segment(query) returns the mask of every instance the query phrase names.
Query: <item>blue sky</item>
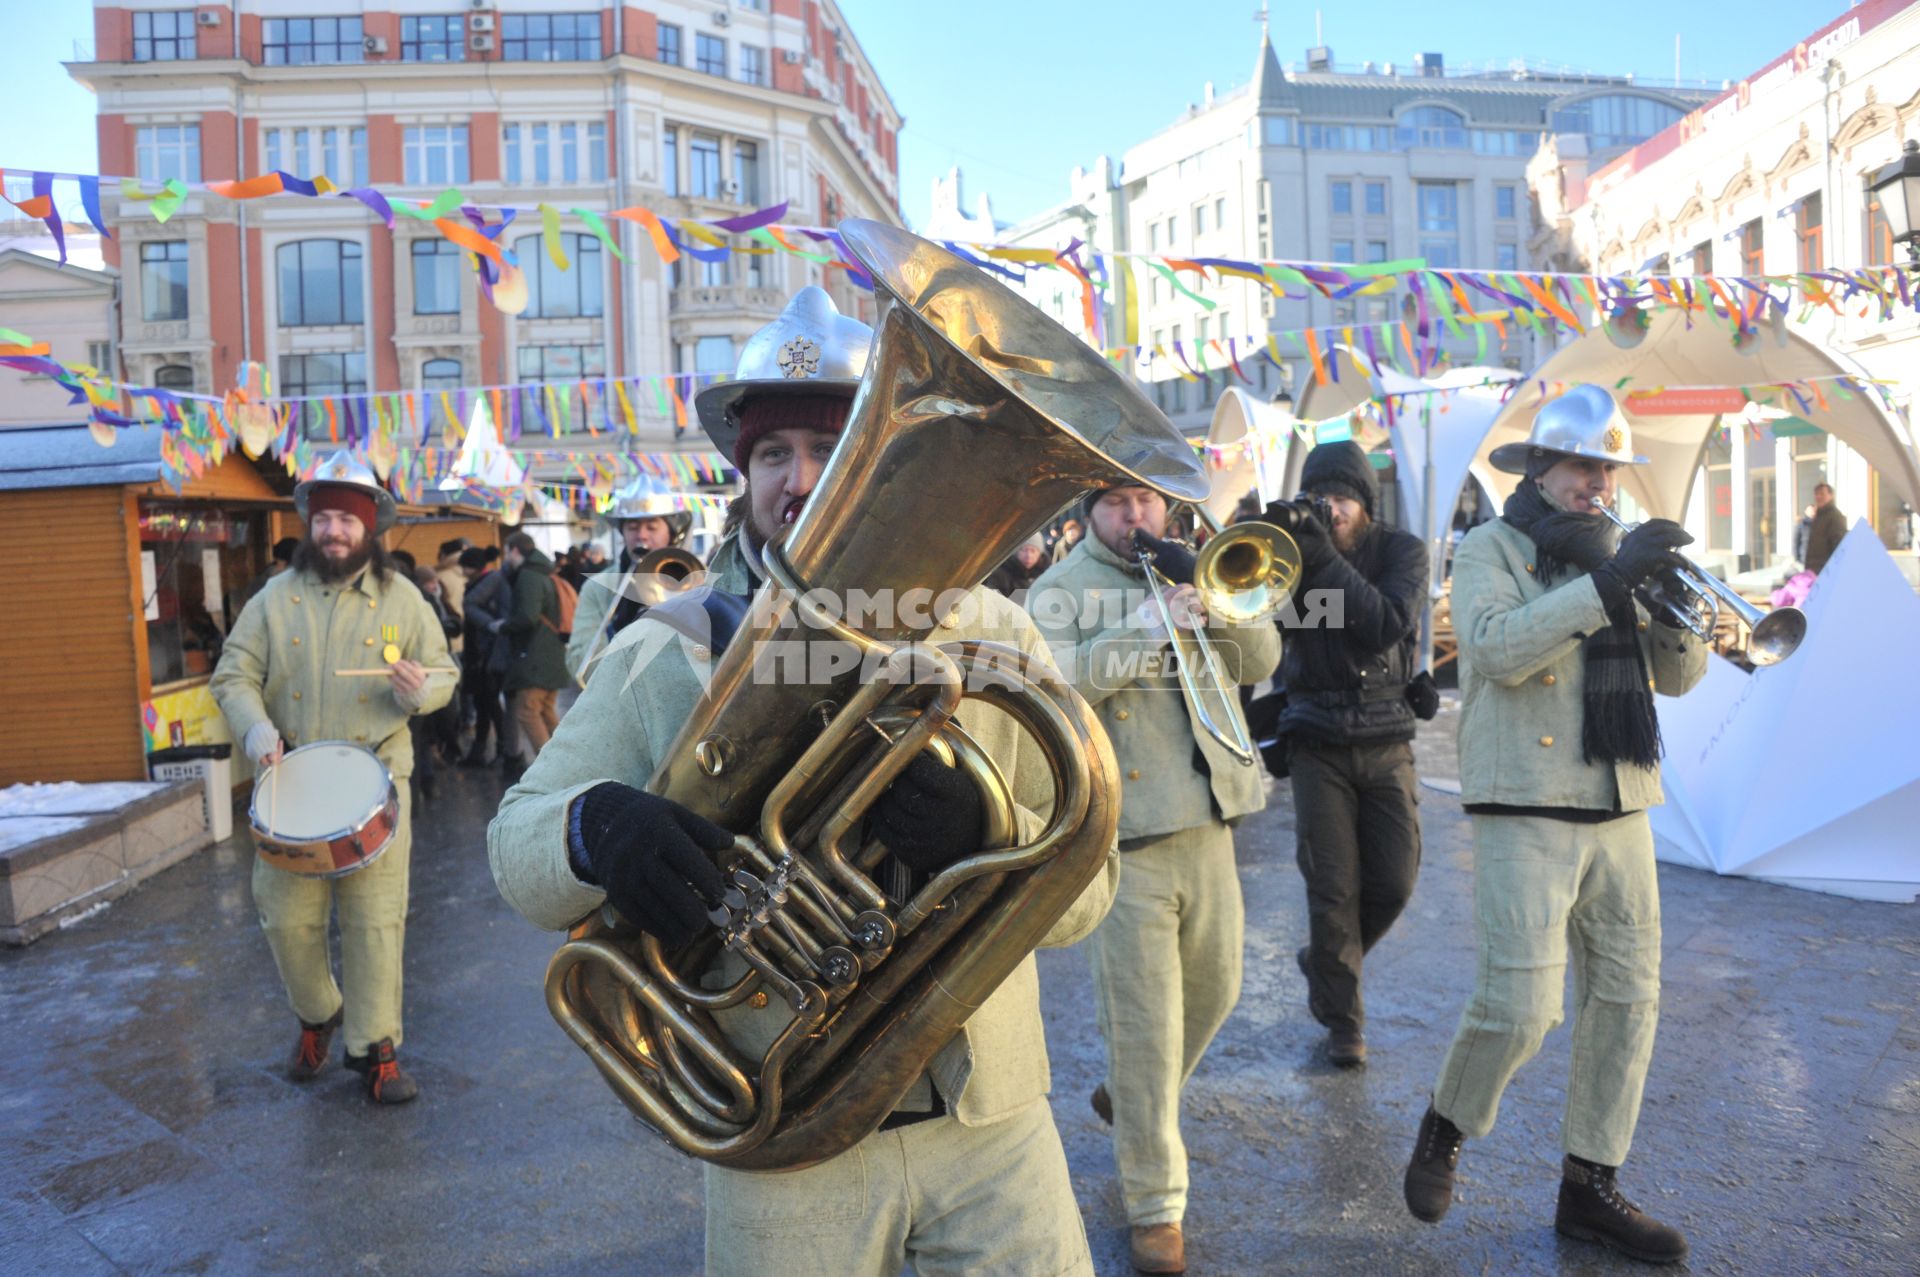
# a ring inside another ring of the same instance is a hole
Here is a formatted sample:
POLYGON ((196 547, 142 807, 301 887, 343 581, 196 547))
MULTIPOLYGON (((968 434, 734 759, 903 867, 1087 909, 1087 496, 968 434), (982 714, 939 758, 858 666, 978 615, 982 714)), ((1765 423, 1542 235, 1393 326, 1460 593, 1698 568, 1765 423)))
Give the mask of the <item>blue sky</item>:
MULTIPOLYGON (((1065 198, 1070 169, 1114 154, 1175 119, 1211 78, 1220 92, 1250 79, 1258 45, 1257 0, 1104 0, 1090 4, 1052 0, 838 0, 907 123, 902 137, 902 208, 912 225, 925 223, 932 178, 957 163, 965 173, 969 200, 984 190, 1002 220, 1018 220, 1065 198)), ((1674 36, 1680 35, 1681 76, 1719 81, 1747 75, 1847 8, 1846 0, 1754 0, 1677 3, 1673 0, 1612 0, 1604 5, 1554 6, 1531 0, 1349 0, 1322 6, 1324 39, 1341 63, 1410 63, 1418 52, 1438 51, 1451 67, 1523 59, 1556 66, 1665 79, 1674 75, 1674 36)), ((15 123, 0 150, 4 167, 91 171, 96 166, 92 95, 72 81, 61 66, 92 33, 91 7, 82 0, 0 0, 0 77, 15 104, 15 123)), ((1314 7, 1275 4, 1271 24, 1280 59, 1298 61, 1316 34, 1314 7)))

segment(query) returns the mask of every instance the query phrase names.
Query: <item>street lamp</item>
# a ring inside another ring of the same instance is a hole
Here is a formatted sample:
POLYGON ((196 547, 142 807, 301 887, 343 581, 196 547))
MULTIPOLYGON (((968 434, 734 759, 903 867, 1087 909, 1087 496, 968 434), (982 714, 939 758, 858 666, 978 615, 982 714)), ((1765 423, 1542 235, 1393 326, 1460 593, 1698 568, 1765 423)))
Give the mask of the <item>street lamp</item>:
POLYGON ((1889 227, 1892 241, 1896 244, 1905 244, 1913 263, 1920 267, 1920 227, 1915 224, 1916 215, 1920 215, 1920 141, 1910 140, 1905 143, 1900 159, 1880 169, 1870 183, 1870 194, 1878 202, 1889 227))

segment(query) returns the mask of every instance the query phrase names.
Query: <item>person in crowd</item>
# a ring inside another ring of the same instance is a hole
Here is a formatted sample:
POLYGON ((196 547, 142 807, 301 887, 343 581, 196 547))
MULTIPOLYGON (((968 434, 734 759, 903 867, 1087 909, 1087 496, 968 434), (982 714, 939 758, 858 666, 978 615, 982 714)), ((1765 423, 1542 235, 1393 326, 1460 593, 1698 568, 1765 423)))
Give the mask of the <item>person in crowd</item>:
MULTIPOLYGON (((1047 1095, 1048 1073, 1035 964, 1030 954, 934 1058, 881 1128, 844 1153, 803 1169, 771 1174, 706 1165, 706 1270, 712 1274, 834 1273, 835 1277, 894 1277, 910 1264, 921 1273, 1091 1275, 1093 1266, 1047 1095)), ((731 845, 732 835, 643 787, 700 695, 694 660, 682 644, 653 645, 624 638, 611 648, 550 744, 506 798, 488 833, 492 867, 503 896, 534 924, 556 931, 609 904, 627 921, 673 948, 703 933, 724 885, 711 855, 731 845)), ((736 379, 708 389, 696 402, 703 428, 747 478, 740 521, 726 534, 709 567, 716 589, 739 596, 763 585, 761 550, 804 510, 841 433, 872 334, 865 324, 839 315, 825 291, 809 286, 773 324, 745 343, 736 379)), ((908 887, 979 849, 983 806, 976 786, 925 752, 878 799, 869 815, 890 853, 881 878, 908 887)), ((1049 769, 1037 748, 994 706, 967 712, 967 729, 1006 778, 1024 829, 1051 798, 1049 769)), ((1020 611, 989 591, 975 590, 942 642, 981 638, 1044 654, 1043 643, 1020 611)), ((1111 898, 1117 862, 1109 854, 1106 867, 1058 920, 1043 944, 1069 944, 1092 928, 1111 898)), ((779 1002, 743 1014, 730 1035, 768 1041, 791 1015, 779 1002)), ((651 614, 629 628, 632 636, 657 632, 661 625, 651 614)))
POLYGON ((465 596, 463 680, 469 688, 475 712, 474 736, 462 766, 475 767, 487 765, 489 737, 496 739, 504 767, 507 749, 505 712, 502 699, 509 643, 502 631, 512 613, 513 591, 507 575, 497 567, 501 554, 495 547, 474 548, 462 551, 459 565, 468 582, 465 596))
POLYGON ((1575 1007, 1556 1229, 1568 1237, 1599 1242, 1645 1262, 1678 1262, 1688 1251, 1682 1232, 1639 1211, 1616 1184, 1637 1124, 1660 1006, 1660 904, 1647 808, 1662 801, 1659 730, 1653 695, 1680 696, 1704 677, 1708 647, 1638 599, 1647 584, 1687 565, 1677 550, 1692 539, 1671 520, 1653 519, 1623 536, 1599 511, 1614 500, 1619 466, 1638 465, 1626 420, 1605 387, 1578 384, 1537 411, 1529 439, 1493 450, 1493 466, 1523 476, 1499 518, 1472 529, 1460 543, 1451 584, 1463 700, 1458 745, 1463 803, 1472 823, 1476 983, 1432 1091, 1403 1183, 1406 1204, 1416 1219, 1437 1223, 1450 1209, 1463 1141, 1490 1133, 1506 1085, 1562 1018, 1567 965, 1572 960, 1575 1007))
POLYGON ((276 542, 272 548, 269 562, 265 572, 251 581, 243 588, 237 602, 233 605, 232 623, 236 623, 246 604, 260 592, 269 581, 289 570, 295 553, 300 543, 300 538, 286 537, 276 542))
POLYGON ((1028 591, 1050 564, 1047 554, 1044 538, 1036 533, 1021 545, 989 575, 985 584, 1005 595, 1016 603, 1024 605, 1028 591))
POLYGON ((1084 535, 1084 526, 1079 518, 1069 516, 1062 521, 1052 549, 1052 562, 1057 563, 1062 561, 1084 535))
POLYGON ((1290 629, 1280 677, 1286 698, 1278 729, 1286 737, 1295 815, 1296 853, 1308 900, 1309 942, 1297 952, 1313 1018, 1328 1029, 1327 1056, 1338 1067, 1359 1067, 1367 1061, 1361 962, 1387 932, 1412 895, 1421 855, 1413 749, 1417 716, 1407 694, 1416 674, 1414 646, 1427 595, 1429 559, 1420 538, 1374 520, 1380 494, 1368 456, 1351 440, 1319 444, 1305 458, 1301 483, 1310 500, 1276 504, 1274 521, 1291 530, 1303 558, 1298 597, 1329 591, 1339 599, 1339 623, 1290 629))
MULTIPOLYGON (((1236 759, 1201 723, 1163 657, 1174 640, 1147 589, 1135 534, 1163 538, 1170 518, 1165 498, 1144 486, 1124 486, 1092 492, 1079 509, 1092 528, 1031 587, 1027 603, 1065 676, 1095 710, 1110 737, 1123 781, 1119 832, 1122 869, 1115 905, 1089 941, 1098 1024, 1107 1049, 1106 1080, 1092 1092, 1092 1108, 1112 1129, 1134 1267, 1147 1274, 1184 1272, 1189 1174, 1179 1120, 1181 1092, 1239 997, 1244 914, 1231 827, 1265 806, 1264 783, 1255 765, 1236 759)), ((1207 630, 1223 667, 1196 673, 1228 694, 1213 699, 1208 712, 1246 722, 1233 687, 1269 678, 1280 659, 1280 634, 1271 622, 1232 624, 1212 621, 1192 581, 1193 557, 1161 541, 1155 568, 1168 577, 1166 608, 1178 628, 1207 630)), ((1195 645, 1190 632, 1179 645, 1190 655, 1195 645)))
POLYGON ((522 735, 520 756, 509 756, 503 766, 509 781, 516 780, 549 740, 558 722, 557 693, 571 682, 566 670, 561 608, 552 562, 526 531, 516 531, 506 542, 505 561, 513 579, 513 611, 498 629, 509 645, 503 689, 510 700, 512 717, 522 735))
POLYGON ((408 782, 414 763, 409 721, 448 702, 453 680, 425 672, 449 662, 443 631, 418 590, 400 580, 377 538, 391 527, 398 512, 393 499, 365 465, 341 450, 295 489, 295 508, 309 529, 288 570, 270 581, 237 623, 209 685, 232 735, 257 768, 276 765, 289 747, 325 741, 362 743, 386 765, 398 793, 399 815, 390 844, 371 864, 338 879, 298 875, 256 859, 251 880, 255 904, 300 1030, 286 1074, 297 1083, 311 1081, 328 1065, 333 1036, 344 1028, 346 1065, 362 1076, 367 1094, 378 1104, 402 1104, 418 1095, 417 1082, 397 1062, 402 1033, 402 966, 412 833, 408 782), (335 669, 365 666, 392 644, 400 653, 383 680, 342 680, 335 669), (345 991, 334 979, 329 953, 329 915, 337 904, 345 991))
POLYGON ((1823 481, 1814 487, 1814 506, 1808 530, 1805 552, 1803 560, 1808 571, 1816 575, 1822 572, 1847 533, 1847 520, 1835 503, 1833 488, 1823 481))

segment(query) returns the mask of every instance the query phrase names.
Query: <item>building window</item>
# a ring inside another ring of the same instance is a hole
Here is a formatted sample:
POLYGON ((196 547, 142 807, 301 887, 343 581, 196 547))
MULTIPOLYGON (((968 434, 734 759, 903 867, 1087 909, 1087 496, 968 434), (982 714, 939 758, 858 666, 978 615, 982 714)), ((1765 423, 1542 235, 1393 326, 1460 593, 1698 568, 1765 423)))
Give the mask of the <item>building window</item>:
POLYGON ((401 58, 407 62, 448 62, 464 60, 464 17, 457 15, 445 16, 404 16, 401 21, 401 58))
POLYGON ((1351 182, 1342 180, 1331 183, 1331 210, 1334 215, 1351 215, 1353 211, 1353 186, 1351 182))
POLYGON ((1416 107, 1399 117, 1396 132, 1396 141, 1401 147, 1458 150, 1470 149, 1470 142, 1463 115, 1450 109, 1436 106, 1416 107))
POLYGON ((722 38, 702 33, 696 35, 696 60, 695 69, 703 73, 725 78, 727 73, 726 41, 722 38))
POLYGON ((188 365, 170 364, 160 366, 155 372, 153 384, 157 388, 176 391, 193 391, 195 387, 195 378, 193 369, 188 365))
POLYGON ((1147 225, 1150 252, 1157 252, 1160 247, 1160 227, 1158 221, 1153 221, 1147 225))
POLYGON ((1732 552, 1733 495, 1731 443, 1725 428, 1715 427, 1709 435, 1705 461, 1705 474, 1707 485, 1708 529, 1707 548, 1715 551, 1732 552))
POLYGON ((524 318, 591 318, 603 315, 603 298, 601 244, 597 238, 571 231, 560 236, 563 255, 570 260, 570 269, 561 271, 544 250, 542 236, 521 236, 514 248, 527 279, 529 299, 524 318))
POLYGON ((669 196, 676 196, 680 193, 679 184, 679 138, 677 128, 670 127, 665 130, 663 141, 661 176, 661 183, 664 193, 669 196))
POLYGON ((704 260, 699 263, 700 286, 710 288, 722 288, 730 285, 730 257, 714 260, 704 260))
POLYGON ((367 391, 363 351, 286 355, 281 356, 278 392, 287 397, 361 394, 367 391))
POLYGON ((1193 234, 1196 240, 1206 232, 1206 204, 1195 205, 1192 211, 1193 234))
POLYGON ((591 61, 601 59, 601 26, 599 12, 546 14, 509 14, 501 16, 501 53, 504 61, 591 61))
POLYGON ((1586 134, 1592 152, 1629 147, 1651 138, 1681 118, 1683 112, 1678 108, 1646 98, 1618 95, 1589 98, 1553 112, 1552 128, 1555 133, 1586 134))
POLYGON ((503 130, 504 179, 509 185, 529 181, 535 184, 597 182, 606 180, 606 125, 598 121, 582 124, 573 122, 506 125, 503 130))
POLYGON ((1364 186, 1364 211, 1369 216, 1385 216, 1387 212, 1387 188, 1385 182, 1367 182, 1364 186))
POLYGON ((1309 149, 1372 152, 1388 152, 1395 149, 1395 130, 1390 126, 1368 126, 1317 124, 1307 124, 1306 129, 1306 144, 1309 149))
POLYGON ((87 366, 111 375, 112 371, 112 343, 108 341, 89 341, 88 345, 87 366))
POLYGON ((1389 246, 1386 241, 1373 240, 1368 242, 1367 249, 1367 261, 1375 263, 1379 263, 1388 261, 1389 246))
POLYGON ((1712 274, 1713 252, 1711 240, 1695 245, 1690 254, 1691 269, 1694 276, 1703 276, 1712 274))
POLYGON ((1749 276, 1756 276, 1764 273, 1764 250, 1762 222, 1757 218, 1742 225, 1738 232, 1740 248, 1742 273, 1749 276))
POLYGON ((732 374, 736 367, 733 338, 726 336, 703 336, 696 339, 694 347, 694 372, 701 374, 732 374))
POLYGON ((1261 135, 1264 145, 1273 146, 1286 146, 1294 144, 1294 120, 1283 117, 1265 117, 1261 123, 1261 135))
POLYGON ((266 65, 306 65, 356 63, 363 62, 363 25, 360 17, 303 17, 299 18, 268 18, 263 21, 263 57, 266 65))
POLYGON ((469 181, 468 130, 466 125, 414 125, 404 129, 404 181, 410 185, 463 185, 469 181))
POLYGON ((717 136, 695 135, 691 137, 689 145, 689 194, 695 198, 717 200, 722 199, 720 142, 717 136))
POLYGON ((461 250, 450 241, 437 237, 429 239, 417 239, 411 242, 413 313, 417 315, 459 314, 460 308, 461 250))
POLYGON ((1511 184, 1497 184, 1494 189, 1495 201, 1495 217, 1501 220, 1514 220, 1517 215, 1517 188, 1511 184))
POLYGON ((133 16, 133 58, 134 62, 189 60, 196 58, 196 18, 194 9, 135 12, 133 16))
POLYGON ((768 84, 767 65, 767 50, 762 47, 743 44, 739 47, 740 69, 740 79, 745 83, 764 86, 768 84))
POLYGON ((1450 268, 1460 266, 1458 203, 1458 187, 1455 183, 1421 182, 1417 184, 1419 252, 1430 268, 1450 268))
POLYGON ((1865 243, 1867 263, 1871 265, 1885 265, 1895 262, 1894 247, 1890 225, 1879 201, 1869 190, 1866 197, 1865 212, 1865 243))
POLYGON ((279 323, 284 327, 327 326, 363 323, 362 286, 362 249, 358 242, 328 239, 310 239, 283 245, 277 249, 279 323))
POLYGON ((201 178, 199 125, 144 125, 136 130, 136 174, 144 184, 159 184, 171 179, 197 183, 201 178))
POLYGON ((1225 230, 1226 225, 1226 201, 1224 197, 1218 197, 1214 203, 1214 224, 1217 231, 1225 230))
POLYGON ((1804 512, 1814 504, 1814 488, 1823 483, 1831 484, 1828 466, 1828 437, 1825 431, 1816 431, 1812 434, 1795 436, 1790 439, 1790 454, 1792 458, 1794 477, 1794 508, 1804 512))
POLYGON ((1519 265, 1518 245, 1510 242, 1496 243, 1496 268, 1503 270, 1517 270, 1519 265))
POLYGON ((421 389, 428 391, 452 390, 461 388, 464 383, 463 369, 459 360, 450 358, 436 358, 425 361, 421 370, 421 389))
POLYGON ((1814 192, 1803 198, 1797 207, 1795 217, 1798 252, 1797 271, 1812 272, 1823 270, 1823 201, 1820 192, 1814 192))
POLYGON ((369 182, 368 169, 367 133, 364 127, 334 127, 271 128, 264 130, 265 169, 300 176, 323 174, 354 187, 365 187, 369 182))
POLYGON ((1169 249, 1173 248, 1177 242, 1178 221, 1177 217, 1167 217, 1165 224, 1165 234, 1166 244, 1169 249))
POLYGON ((1334 239, 1331 245, 1332 260, 1337 263, 1351 263, 1355 261, 1353 240, 1343 239, 1334 239))
POLYGON ((142 307, 142 319, 149 321, 165 321, 182 320, 188 318, 188 244, 183 240, 142 243, 139 254, 142 307))
POLYGON ((750 142, 736 141, 733 146, 734 198, 736 202, 757 207, 760 200, 760 166, 757 144, 750 142))
POLYGON ((566 345, 520 346, 517 352, 518 376, 524 382, 576 381, 586 377, 605 375, 605 351, 598 345, 564 344, 566 345))
POLYGON ((657 26, 656 57, 660 63, 678 66, 683 65, 683 46, 682 41, 683 31, 681 26, 663 23, 657 26))

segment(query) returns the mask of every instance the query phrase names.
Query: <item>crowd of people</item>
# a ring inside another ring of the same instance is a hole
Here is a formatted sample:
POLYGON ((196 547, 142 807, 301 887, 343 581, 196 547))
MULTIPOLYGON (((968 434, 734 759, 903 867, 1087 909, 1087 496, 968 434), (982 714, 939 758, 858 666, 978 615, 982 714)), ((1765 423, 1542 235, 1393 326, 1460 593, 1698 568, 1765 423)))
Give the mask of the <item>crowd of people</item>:
MULTIPOLYGON (((1413 655, 1429 575, 1425 544, 1381 520, 1378 481, 1359 445, 1341 441, 1310 451, 1300 497, 1242 511, 1289 532, 1300 549, 1299 596, 1337 601, 1339 621, 1304 629, 1214 614, 1163 490, 1130 480, 1095 489, 1014 551, 938 634, 941 644, 986 640, 1051 661, 1100 720, 1119 780, 1118 834, 1098 873, 1040 943, 1087 946, 1107 1070, 1088 1102, 1111 1131, 1133 1266, 1142 1273, 1182 1273, 1190 1179, 1181 1129, 1182 1093, 1240 995, 1244 916, 1235 861, 1235 827, 1267 804, 1269 786, 1231 741, 1260 735, 1269 769, 1289 779, 1310 928, 1296 957, 1332 1063, 1366 1066, 1364 965, 1415 891, 1421 852, 1411 740, 1438 700, 1413 655), (1256 732, 1230 690, 1207 717, 1177 668, 1198 658, 1231 690, 1280 679, 1256 732), (1204 633, 1217 657, 1189 656, 1204 633)), ((1686 533, 1659 519, 1621 537, 1597 512, 1634 456, 1626 424, 1605 389, 1579 386, 1539 411, 1530 440, 1497 451, 1492 463, 1520 477, 1503 515, 1464 536, 1455 561, 1454 610, 1461 648, 1460 776, 1476 847, 1477 983, 1432 1087, 1403 1182, 1408 1211, 1431 1223, 1448 1214, 1464 1142, 1491 1130, 1505 1085, 1560 1020, 1564 970, 1575 971, 1575 1027, 1556 1226, 1653 1263, 1685 1256, 1682 1234, 1638 1210, 1614 1182, 1634 1134, 1658 1010, 1659 910, 1646 808, 1661 800, 1652 693, 1682 694, 1703 676, 1705 648, 1645 608, 1644 589, 1678 567, 1686 533)), ((662 506, 615 506, 620 559, 569 550, 557 565, 521 530, 498 551, 449 540, 430 567, 380 549, 393 501, 360 463, 341 453, 295 493, 308 533, 241 615, 212 687, 236 739, 259 766, 310 740, 364 741, 400 783, 450 760, 500 766, 509 785, 487 837, 498 890, 531 924, 563 932, 607 907, 672 952, 738 914, 718 863, 735 834, 647 787, 668 746, 703 701, 700 669, 723 646, 613 642, 649 613, 633 574, 684 542, 688 521, 662 506), (379 691, 333 694, 329 667, 385 641, 388 673, 379 691), (562 717, 561 691, 583 688, 562 717)), ((778 1174, 706 1164, 707 1262, 711 1273, 1092 1272, 1084 1226, 1053 1116, 1036 964, 1028 952, 865 1137, 842 1153, 778 1174)), ((746 599, 771 578, 766 551, 805 510, 846 425, 873 333, 810 287, 744 348, 737 375, 695 398, 702 428, 746 479, 726 534, 704 568, 711 600, 746 599)), ((403 801, 393 845, 368 869, 328 882, 256 864, 254 894, 299 1030, 287 1073, 304 1082, 325 1068, 336 1031, 375 1102, 404 1103, 419 1089, 399 1065, 401 961, 412 807, 403 801), (344 992, 326 960, 328 908, 340 911, 344 992)), ((982 847, 989 816, 980 788, 930 751, 915 755, 868 809, 873 878, 894 906, 982 847)), ((1010 714, 968 701, 965 731, 1016 797, 1015 825, 1036 828, 1052 774, 1010 714)), ((788 1000, 761 996, 728 1009, 724 1031, 751 1059, 789 1028, 788 1000)), ((747 970, 729 944, 704 977, 717 990, 747 970)))

